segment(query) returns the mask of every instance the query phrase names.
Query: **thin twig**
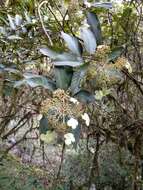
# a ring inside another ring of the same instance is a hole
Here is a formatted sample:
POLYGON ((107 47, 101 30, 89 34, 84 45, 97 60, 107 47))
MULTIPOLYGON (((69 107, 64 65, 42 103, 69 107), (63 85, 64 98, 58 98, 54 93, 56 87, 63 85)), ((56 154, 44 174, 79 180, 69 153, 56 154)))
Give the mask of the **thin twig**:
POLYGON ((44 1, 40 3, 38 7, 38 13, 39 17, 43 30, 49 41, 51 46, 53 46, 53 44, 52 40, 50 36, 46 30, 42 17, 41 12, 41 8, 43 5, 48 3, 48 1, 44 1))
POLYGON ((0 161, 2 161, 9 152, 11 150, 16 146, 22 142, 23 141, 27 139, 26 137, 28 133, 32 131, 34 129, 32 128, 31 128, 25 132, 22 138, 17 141, 15 141, 17 142, 13 144, 5 150, 3 154, 0 158, 0 161))
POLYGON ((61 171, 64 158, 65 147, 65 143, 63 143, 62 152, 60 165, 58 171, 56 179, 59 179, 61 171))

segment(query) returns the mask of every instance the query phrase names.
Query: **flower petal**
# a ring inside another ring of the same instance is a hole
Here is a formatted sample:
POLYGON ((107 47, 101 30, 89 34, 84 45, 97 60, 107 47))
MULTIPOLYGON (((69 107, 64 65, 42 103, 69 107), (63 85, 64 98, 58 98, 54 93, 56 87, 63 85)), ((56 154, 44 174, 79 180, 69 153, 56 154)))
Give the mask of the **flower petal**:
POLYGON ((71 102, 75 104, 79 104, 78 100, 72 97, 70 98, 70 102, 71 102))
POLYGON ((72 144, 71 143, 75 142, 75 138, 73 134, 72 133, 68 133, 64 135, 65 140, 65 144, 68 145, 72 144))
POLYGON ((88 114, 86 113, 85 113, 81 116, 83 120, 85 120, 86 125, 89 126, 90 123, 90 119, 88 114))
POLYGON ((78 121, 76 119, 72 118, 70 118, 67 122, 67 124, 70 128, 71 126, 73 130, 74 129, 78 126, 78 121))

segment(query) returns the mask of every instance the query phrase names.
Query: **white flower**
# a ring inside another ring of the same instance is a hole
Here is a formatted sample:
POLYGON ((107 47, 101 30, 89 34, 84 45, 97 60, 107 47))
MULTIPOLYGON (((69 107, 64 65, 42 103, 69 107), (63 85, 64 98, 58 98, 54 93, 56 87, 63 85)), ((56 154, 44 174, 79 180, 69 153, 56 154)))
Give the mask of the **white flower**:
POLYGON ((64 135, 65 140, 65 144, 67 145, 71 145, 70 144, 75 142, 75 138, 73 134, 72 133, 68 133, 64 135))
POLYGON ((71 102, 75 104, 79 104, 78 100, 72 97, 70 98, 70 102, 71 102))
POLYGON ((67 125, 70 127, 72 127, 72 129, 76 129, 76 128, 78 125, 78 121, 76 119, 72 118, 71 118, 67 121, 67 125))
POLYGON ((87 113, 83 113, 85 114, 81 115, 82 119, 85 120, 86 125, 89 126, 90 122, 90 119, 88 114, 87 113))

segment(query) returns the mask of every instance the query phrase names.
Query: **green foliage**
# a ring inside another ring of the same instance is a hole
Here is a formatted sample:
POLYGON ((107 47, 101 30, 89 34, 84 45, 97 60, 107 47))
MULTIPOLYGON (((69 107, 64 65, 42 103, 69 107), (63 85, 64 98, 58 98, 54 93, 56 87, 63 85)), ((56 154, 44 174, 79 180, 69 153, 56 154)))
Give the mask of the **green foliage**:
POLYGON ((81 89, 82 83, 85 76, 86 75, 87 67, 88 66, 84 65, 78 69, 75 70, 73 74, 70 88, 72 93, 72 95, 74 95, 78 93, 81 89))
POLYGON ((110 54, 109 52, 108 59, 109 62, 114 61, 119 57, 120 57, 123 52, 124 48, 122 47, 118 47, 114 48, 111 52, 110 54))
POLYGON ((55 67, 55 73, 56 83, 56 87, 62 89, 67 90, 71 82, 73 72, 71 68, 61 67, 55 67))
POLYGON ((49 129, 48 117, 47 119, 47 117, 43 115, 40 121, 39 128, 40 135, 41 134, 46 134, 46 133, 49 129))
POLYGON ((101 28, 99 20, 96 14, 91 12, 88 12, 87 17, 87 23, 90 25, 91 29, 92 30, 95 37, 96 41, 98 45, 102 44, 102 39, 101 28))
POLYGON ((81 30, 81 34, 84 44, 85 48, 88 53, 93 54, 95 52, 97 44, 96 43, 96 37, 95 39, 94 35, 90 29, 86 28, 82 28, 81 30), (92 42, 91 40, 92 38, 92 42))
POLYGON ((56 86, 54 82, 43 76, 38 75, 34 75, 30 73, 26 73, 23 75, 24 79, 19 81, 16 81, 14 85, 14 88, 18 88, 22 85, 25 85, 26 84, 33 88, 38 87, 42 87, 51 91, 55 90, 56 88, 56 86))

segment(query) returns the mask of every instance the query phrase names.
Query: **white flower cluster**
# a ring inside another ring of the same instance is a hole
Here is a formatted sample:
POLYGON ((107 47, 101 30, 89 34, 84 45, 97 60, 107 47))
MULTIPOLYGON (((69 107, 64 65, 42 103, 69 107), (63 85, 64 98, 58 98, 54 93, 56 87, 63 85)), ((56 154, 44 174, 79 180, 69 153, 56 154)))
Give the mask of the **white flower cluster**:
POLYGON ((64 135, 65 140, 65 144, 68 145, 69 145, 75 142, 75 138, 73 134, 72 133, 68 133, 64 135))
MULTIPOLYGON (((67 145, 69 145, 75 142, 75 138, 73 134, 72 133, 68 133, 64 135, 65 143, 67 145)), ((78 125, 78 120, 74 119, 75 118, 71 118, 67 121, 67 125, 73 129, 77 129, 76 128, 78 125)), ((86 126, 89 126, 90 124, 90 119, 88 114, 87 113, 83 113, 85 114, 81 115, 82 118, 85 122, 86 126)))

